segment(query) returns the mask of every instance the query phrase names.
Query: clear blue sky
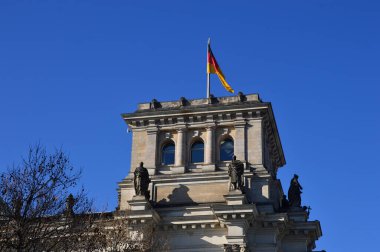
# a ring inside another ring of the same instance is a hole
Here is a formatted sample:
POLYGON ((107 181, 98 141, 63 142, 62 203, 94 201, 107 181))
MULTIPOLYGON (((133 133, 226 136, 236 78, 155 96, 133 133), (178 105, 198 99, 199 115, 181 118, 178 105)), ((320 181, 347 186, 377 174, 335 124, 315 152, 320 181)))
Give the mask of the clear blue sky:
MULTIPOLYGON (((246 93, 259 93, 263 100, 272 102, 288 165, 278 171, 286 192, 292 174, 297 173, 304 188, 303 203, 312 207, 311 219, 321 220, 324 236, 317 242, 318 248, 330 251, 375 251, 378 246, 379 207, 380 121, 380 70, 380 5, 378 1, 334 1, 330 0, 288 1, 139 1, 27 1, 1 0, 0 8, 0 172, 14 162, 18 162, 30 144, 40 142, 50 149, 61 146, 69 153, 74 164, 84 169, 82 181, 99 208, 115 209, 117 184, 129 171, 131 136, 119 114, 134 111, 138 103, 152 100, 176 100, 180 97, 195 98, 205 97, 206 39, 211 36, 213 50, 228 80, 234 89, 246 93)), ((217 96, 229 95, 220 85, 216 77, 212 75, 212 93, 217 96)))

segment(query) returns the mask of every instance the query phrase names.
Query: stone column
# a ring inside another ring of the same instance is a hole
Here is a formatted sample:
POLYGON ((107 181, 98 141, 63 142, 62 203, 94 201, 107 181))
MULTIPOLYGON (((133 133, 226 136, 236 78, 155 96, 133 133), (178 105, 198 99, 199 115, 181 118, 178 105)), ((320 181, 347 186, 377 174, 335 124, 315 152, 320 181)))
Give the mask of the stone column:
POLYGON ((238 160, 242 161, 242 162, 246 163, 247 159, 246 150, 246 122, 244 121, 239 121, 235 123, 235 130, 234 149, 234 154, 238 160))
POLYGON ((171 169, 172 173, 184 173, 185 171, 185 167, 184 163, 185 157, 186 150, 185 152, 186 144, 185 146, 186 134, 186 128, 180 128, 178 129, 177 130, 177 139, 175 151, 175 167, 172 167, 171 169))
POLYGON ((204 171, 214 171, 215 169, 215 126, 208 126, 206 129, 206 134, 205 153, 204 164, 205 164, 203 168, 204 171))
POLYGON ((205 161, 204 159, 205 164, 210 164, 214 163, 214 143, 215 127, 214 127, 210 126, 212 127, 207 127, 206 143, 205 148, 205 161))
POLYGON ((143 160, 144 164, 144 166, 148 169, 149 175, 154 175, 156 171, 157 157, 157 149, 158 129, 156 128, 152 128, 147 130, 146 146, 145 151, 145 160, 143 160))

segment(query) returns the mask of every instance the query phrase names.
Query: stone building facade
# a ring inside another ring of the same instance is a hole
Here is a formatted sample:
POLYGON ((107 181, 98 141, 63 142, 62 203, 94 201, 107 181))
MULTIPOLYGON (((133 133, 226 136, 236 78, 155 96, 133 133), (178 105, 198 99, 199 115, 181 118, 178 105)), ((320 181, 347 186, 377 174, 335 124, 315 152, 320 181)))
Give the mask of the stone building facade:
POLYGON ((281 183, 277 178, 278 169, 285 165, 285 158, 271 104, 261 100, 258 94, 245 95, 241 93, 235 96, 188 100, 182 97, 178 101, 166 102, 153 101, 139 104, 137 111, 121 115, 133 134, 130 172, 119 184, 119 210, 130 210, 131 218, 138 222, 153 220, 159 229, 167 235, 171 251, 205 251, 306 252, 315 249, 315 242, 322 234, 319 221, 309 221, 307 209, 285 209, 282 203, 284 193, 281 183), (136 197, 133 184, 133 172, 141 161, 148 170, 151 178, 149 201, 136 197), (230 190, 228 167, 233 155, 244 164, 244 192, 230 190))

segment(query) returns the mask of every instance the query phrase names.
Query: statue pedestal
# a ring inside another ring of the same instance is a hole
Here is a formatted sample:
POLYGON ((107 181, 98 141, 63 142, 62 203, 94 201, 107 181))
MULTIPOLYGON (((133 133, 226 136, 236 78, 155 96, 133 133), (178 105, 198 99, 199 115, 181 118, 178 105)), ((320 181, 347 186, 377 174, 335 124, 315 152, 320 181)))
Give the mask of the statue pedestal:
POLYGON ((143 196, 139 195, 135 195, 128 203, 130 206, 130 212, 128 212, 128 219, 132 220, 132 222, 136 225, 140 225, 148 222, 153 221, 153 223, 158 223, 160 219, 160 217, 157 213, 152 207, 148 200, 143 196))
POLYGON ((245 251, 248 242, 247 235, 247 231, 250 226, 250 222, 254 219, 259 215, 255 205, 253 204, 247 204, 246 196, 239 190, 234 190, 225 195, 226 204, 213 205, 213 211, 222 225, 227 227, 227 233, 225 237, 228 243, 224 244, 225 251, 245 251))
POLYGON ((232 190, 234 191, 230 191, 227 195, 224 195, 224 197, 226 201, 227 205, 241 205, 246 204, 246 198, 244 194, 239 190, 232 190))
POLYGON ((152 176, 156 174, 156 168, 147 168, 148 172, 149 175, 152 176))
POLYGON ((288 211, 288 215, 289 219, 290 219, 296 222, 303 222, 307 221, 308 217, 308 214, 303 208, 299 207, 290 207, 288 211))
POLYGON ((143 210, 147 210, 151 208, 151 206, 147 199, 146 201, 146 199, 145 196, 137 195, 139 196, 133 196, 132 200, 128 201, 129 206, 130 204, 131 210, 132 211, 143 210))
POLYGON ((301 207, 294 207, 290 206, 288 210, 288 212, 305 212, 305 210, 301 207))

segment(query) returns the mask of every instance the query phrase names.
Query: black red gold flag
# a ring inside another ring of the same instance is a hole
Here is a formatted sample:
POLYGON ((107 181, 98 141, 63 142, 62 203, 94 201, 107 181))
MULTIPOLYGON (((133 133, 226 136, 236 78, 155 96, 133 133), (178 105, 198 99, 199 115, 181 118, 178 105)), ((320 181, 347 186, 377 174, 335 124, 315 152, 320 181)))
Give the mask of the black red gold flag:
POLYGON ((212 52, 210 45, 211 44, 208 44, 208 48, 207 67, 207 73, 210 74, 217 74, 217 75, 225 89, 228 91, 232 93, 234 93, 234 91, 231 87, 227 82, 224 75, 217 62, 215 57, 212 52))

